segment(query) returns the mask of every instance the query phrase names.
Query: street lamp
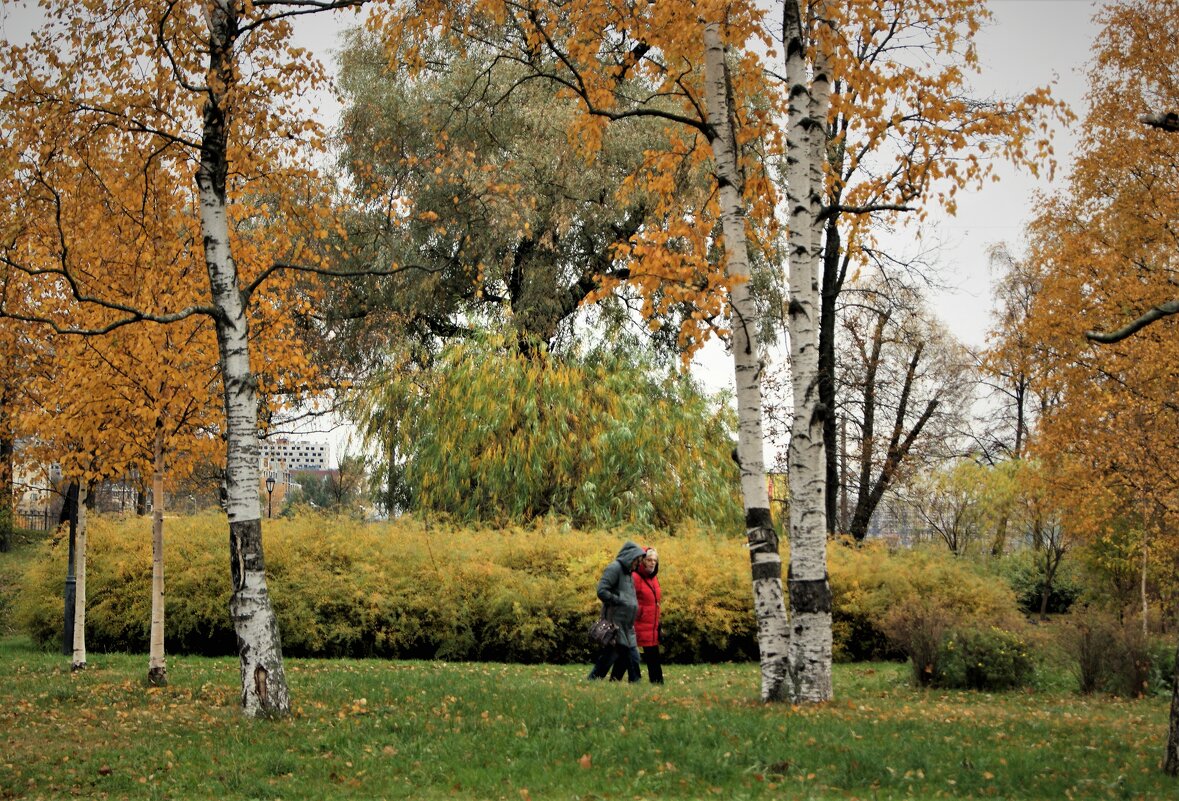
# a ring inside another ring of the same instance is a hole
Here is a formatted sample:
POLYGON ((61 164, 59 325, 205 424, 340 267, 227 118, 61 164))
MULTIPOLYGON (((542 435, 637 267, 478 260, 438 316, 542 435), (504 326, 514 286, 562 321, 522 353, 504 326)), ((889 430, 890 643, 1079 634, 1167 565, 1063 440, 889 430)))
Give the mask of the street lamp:
POLYGON ((272 518, 272 497, 275 484, 275 479, 272 474, 266 478, 265 483, 266 489, 268 493, 268 518, 272 518))

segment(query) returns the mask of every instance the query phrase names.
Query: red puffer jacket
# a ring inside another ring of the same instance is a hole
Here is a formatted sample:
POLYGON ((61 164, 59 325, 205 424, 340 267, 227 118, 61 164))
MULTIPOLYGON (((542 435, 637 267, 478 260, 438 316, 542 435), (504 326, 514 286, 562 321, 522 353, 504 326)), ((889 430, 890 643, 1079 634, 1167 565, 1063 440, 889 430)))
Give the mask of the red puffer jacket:
POLYGON ((638 606, 638 611, 634 625, 638 647, 659 646, 661 590, 657 576, 658 564, 652 572, 648 574, 645 566, 641 564, 632 574, 638 606))

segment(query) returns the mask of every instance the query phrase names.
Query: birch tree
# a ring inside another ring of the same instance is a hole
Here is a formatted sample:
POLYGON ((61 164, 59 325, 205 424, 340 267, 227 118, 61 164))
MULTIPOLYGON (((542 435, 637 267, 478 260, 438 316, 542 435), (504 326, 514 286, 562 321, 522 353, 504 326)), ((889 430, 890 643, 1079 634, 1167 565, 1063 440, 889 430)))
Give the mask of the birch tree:
MULTIPOLYGON (((8 48, 4 73, 12 77, 12 89, 5 97, 6 108, 26 116, 33 131, 38 123, 80 133, 87 147, 74 155, 85 162, 94 146, 131 142, 143 164, 158 161, 197 167, 190 208, 205 273, 205 298, 180 308, 109 287, 68 260, 69 248, 55 247, 53 266, 38 263, 17 246, 6 249, 5 264, 48 282, 54 294, 78 305, 99 308, 105 314, 90 327, 59 324, 58 329, 77 334, 103 334, 140 321, 169 324, 201 315, 213 320, 222 390, 228 485, 229 559, 233 591, 229 607, 239 639, 242 710, 249 716, 285 715, 290 708, 278 631, 267 588, 262 548, 258 435, 260 374, 250 352, 251 315, 276 310, 289 316, 309 311, 315 297, 282 293, 293 287, 292 271, 326 269, 325 253, 308 244, 326 240, 329 219, 305 156, 322 146, 322 136, 291 98, 322 83, 323 71, 308 54, 289 44, 291 18, 359 3, 214 0, 199 4, 131 2, 112 9, 99 2, 49 4, 48 21, 27 47, 8 48), (261 214, 286 221, 285 231, 260 225, 261 214), (315 209, 303 215, 292 202, 296 192, 315 209), (264 296, 268 303, 250 306, 264 296)), ((35 143, 21 152, 36 163, 14 168, 15 181, 37 181, 36 165, 47 150, 35 143)), ((307 367, 307 360, 296 353, 286 355, 294 370, 307 367)), ((61 230, 63 241, 80 232, 61 230)))
POLYGON ((87 596, 86 581, 88 529, 86 505, 87 481, 80 478, 77 506, 77 524, 74 572, 76 580, 73 635, 71 665, 71 671, 85 670, 87 663, 85 639, 86 605, 87 596))
POLYGON ((789 690, 783 684, 789 669, 792 643, 785 616, 778 537, 771 518, 764 458, 764 439, 761 416, 762 411, 761 374, 764 366, 754 332, 759 328, 758 312, 749 292, 749 249, 745 236, 746 222, 743 179, 739 163, 732 102, 733 88, 728 69, 728 60, 718 23, 708 21, 703 28, 706 106, 714 134, 711 141, 720 199, 720 217, 724 238, 726 271, 732 282, 729 294, 732 321, 731 348, 734 366, 738 420, 738 456, 745 513, 746 536, 750 551, 755 613, 758 624, 758 641, 762 672, 762 700, 781 700, 789 690))
MULTIPOLYGON (((857 0, 835 3, 802 0, 799 10, 810 47, 805 59, 825 59, 830 97, 823 123, 827 144, 821 155, 826 177, 822 186, 819 344, 820 404, 829 410, 837 407, 836 342, 842 293, 860 271, 883 269, 905 271, 918 278, 924 268, 919 261, 891 259, 878 252, 877 232, 907 216, 921 218, 935 205, 955 213, 957 193, 986 181, 1000 157, 1035 173, 1053 168, 1050 142, 1041 126, 1050 116, 1068 120, 1070 113, 1051 97, 1048 87, 1022 89, 1013 97, 980 97, 971 90, 970 77, 980 71, 975 35, 990 17, 983 0, 935 0, 917 3, 894 0, 857 0)), ((827 525, 830 533, 835 531, 838 476, 835 414, 824 417, 827 525)), ((788 75, 782 76, 788 92, 793 85, 788 75)))

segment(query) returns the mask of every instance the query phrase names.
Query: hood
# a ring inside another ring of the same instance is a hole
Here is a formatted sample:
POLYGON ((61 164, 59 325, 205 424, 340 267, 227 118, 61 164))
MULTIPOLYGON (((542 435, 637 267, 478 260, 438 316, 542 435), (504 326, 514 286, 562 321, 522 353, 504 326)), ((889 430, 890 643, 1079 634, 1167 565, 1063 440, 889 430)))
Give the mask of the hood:
POLYGON ((632 541, 627 540, 620 550, 616 558, 621 564, 626 572, 630 572, 631 565, 634 560, 643 556, 645 552, 643 548, 632 541))

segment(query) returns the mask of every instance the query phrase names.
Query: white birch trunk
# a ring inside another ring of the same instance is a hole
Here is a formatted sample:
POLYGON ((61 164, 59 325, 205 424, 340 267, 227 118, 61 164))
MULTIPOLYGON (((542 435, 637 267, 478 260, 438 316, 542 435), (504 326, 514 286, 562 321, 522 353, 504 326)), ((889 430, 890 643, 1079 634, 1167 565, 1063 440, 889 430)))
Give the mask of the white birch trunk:
POLYGON ((165 603, 163 541, 164 515, 164 485, 163 429, 162 420, 157 420, 154 446, 152 532, 152 596, 149 653, 148 683, 153 686, 166 686, 167 678, 164 643, 165 635, 165 603))
POLYGON ((771 520, 763 451, 761 373, 764 365, 757 352, 755 333, 759 329, 756 307, 747 288, 750 274, 745 227, 745 212, 742 194, 743 183, 733 129, 730 86, 719 24, 709 23, 704 29, 707 110, 713 133, 711 140, 720 199, 727 274, 734 280, 730 291, 732 342, 739 421, 738 455, 749 549, 762 678, 761 695, 762 701, 783 700, 789 632, 783 594, 778 537, 771 520))
POLYGON ((288 715, 290 702, 283 666, 279 631, 268 594, 262 548, 259 448, 257 439, 258 411, 256 380, 251 370, 248 346, 248 323, 236 266, 231 254, 227 206, 228 120, 227 98, 236 80, 235 49, 237 29, 237 6, 229 0, 214 0, 205 8, 209 32, 209 94, 204 106, 201 157, 197 177, 205 257, 214 307, 226 412, 228 517, 232 587, 230 610, 239 646, 242 709, 248 717, 288 715))
POLYGON ((79 479, 79 485, 77 505, 77 515, 75 561, 74 567, 76 583, 75 587, 73 636, 71 666, 72 671, 85 670, 87 661, 85 640, 86 608, 87 519, 85 503, 87 496, 86 479, 79 479))
MULTIPOLYGON (((787 190, 789 217, 789 346, 794 407, 788 458, 790 502, 790 565, 788 575, 791 635, 788 662, 791 699, 796 702, 822 702, 832 698, 831 667, 832 632, 831 600, 826 561, 824 418, 829 411, 819 404, 818 368, 819 288, 825 132, 830 86, 825 62, 818 58, 809 74, 802 15, 797 0, 785 0, 786 77, 789 88, 787 190)), ((821 15, 821 3, 813 11, 821 15)))

